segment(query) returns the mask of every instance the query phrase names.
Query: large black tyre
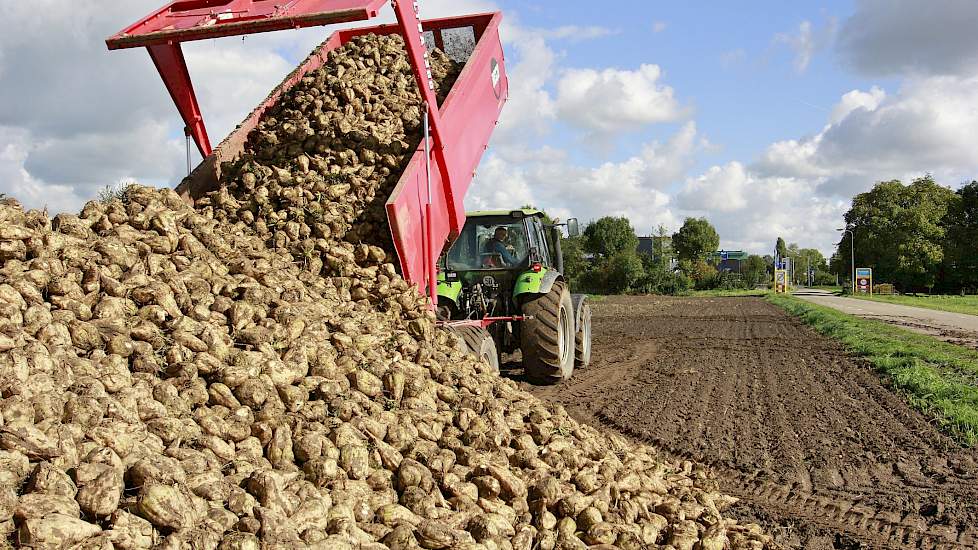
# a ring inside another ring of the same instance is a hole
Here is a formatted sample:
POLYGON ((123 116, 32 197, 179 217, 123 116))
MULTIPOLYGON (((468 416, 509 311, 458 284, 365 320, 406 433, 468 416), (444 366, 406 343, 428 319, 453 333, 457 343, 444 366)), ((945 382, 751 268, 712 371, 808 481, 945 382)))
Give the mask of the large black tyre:
POLYGON ((461 352, 475 356, 481 359, 489 365, 493 372, 499 373, 499 355, 494 341, 490 333, 486 330, 480 327, 468 326, 455 326, 447 329, 458 337, 458 348, 461 352))
POLYGON ((557 280, 548 294, 538 296, 523 304, 522 310, 523 314, 532 318, 521 323, 521 343, 525 373, 528 379, 537 384, 556 384, 571 377, 574 369, 575 356, 574 351, 574 341, 575 323, 571 295, 565 283, 557 280))
POLYGON ((591 311, 590 304, 585 301, 580 307, 580 311, 577 312, 578 323, 575 333, 575 367, 579 369, 583 369, 588 367, 591 361, 591 341, 592 337, 591 330, 591 311))

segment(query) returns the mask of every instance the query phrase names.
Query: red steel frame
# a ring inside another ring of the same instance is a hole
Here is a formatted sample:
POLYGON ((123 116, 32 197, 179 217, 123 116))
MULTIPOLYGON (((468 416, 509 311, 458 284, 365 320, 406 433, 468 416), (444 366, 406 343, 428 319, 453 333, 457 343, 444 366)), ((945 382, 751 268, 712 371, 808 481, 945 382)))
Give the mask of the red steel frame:
POLYGON ((107 39, 106 44, 110 50, 138 47, 146 47, 202 156, 207 157, 212 150, 180 43, 199 40, 363 20, 377 16, 384 0, 176 0, 107 39))
MULTIPOLYGON (((181 47, 182 42, 368 19, 376 16, 387 0, 177 0, 106 40, 109 49, 146 47, 187 127, 205 160, 177 190, 193 198, 217 186, 222 162, 231 160, 242 151, 248 132, 255 127, 263 112, 305 74, 321 66, 327 52, 360 35, 369 33, 388 34, 398 32, 404 37, 414 74, 427 107, 431 134, 414 155, 386 206, 404 277, 427 292, 433 304, 437 302, 437 259, 445 245, 457 236, 465 222, 463 199, 509 93, 498 29, 502 14, 483 14, 419 22, 417 1, 391 0, 399 24, 338 31, 294 73, 216 150, 212 150, 181 47), (436 45, 444 48, 442 30, 471 26, 477 43, 460 77, 438 109, 422 32, 433 31, 436 45)), ((487 319, 476 323, 486 326, 500 319, 487 319)))
POLYGON ((446 326, 456 327, 469 326, 477 327, 485 329, 497 322, 518 322, 532 319, 532 316, 515 315, 517 316, 491 317, 486 317, 482 319, 457 321, 449 321, 442 323, 446 326))

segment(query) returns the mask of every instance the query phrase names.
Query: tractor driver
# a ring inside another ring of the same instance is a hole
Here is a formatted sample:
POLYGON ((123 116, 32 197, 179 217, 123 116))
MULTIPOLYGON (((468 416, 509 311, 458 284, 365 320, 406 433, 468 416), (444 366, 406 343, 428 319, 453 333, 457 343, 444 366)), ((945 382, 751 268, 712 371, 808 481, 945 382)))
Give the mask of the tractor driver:
POLYGON ((493 237, 486 244, 486 252, 492 254, 498 254, 506 266, 513 266, 518 264, 520 260, 513 254, 515 247, 508 243, 508 230, 505 226, 500 226, 495 229, 493 237))

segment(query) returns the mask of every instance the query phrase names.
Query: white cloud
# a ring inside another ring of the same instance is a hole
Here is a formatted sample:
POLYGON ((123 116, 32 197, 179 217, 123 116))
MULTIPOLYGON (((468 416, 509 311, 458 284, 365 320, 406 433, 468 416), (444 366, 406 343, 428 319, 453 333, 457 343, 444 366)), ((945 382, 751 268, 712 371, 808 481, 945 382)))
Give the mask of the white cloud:
POLYGON ((916 74, 927 75, 974 75, 978 70, 978 3, 972 0, 929 0, 924 3, 914 0, 858 0, 855 14, 843 23, 838 42, 839 52, 849 65, 865 74, 877 76, 916 74))
POLYGON ((686 210, 730 212, 742 209, 747 205, 746 193, 748 182, 748 175, 744 166, 738 162, 732 162, 724 166, 715 166, 711 168, 704 174, 696 178, 690 178, 678 196, 678 205, 686 210))
POLYGON ((665 21, 655 21, 652 26, 652 31, 655 33, 659 33, 664 31, 667 29, 668 25, 665 21))
POLYGON ((826 47, 833 42, 837 31, 837 20, 831 17, 823 28, 816 29, 812 23, 806 20, 800 23, 796 31, 792 33, 777 33, 774 38, 774 43, 785 45, 794 52, 793 66, 798 74, 802 74, 806 72, 816 53, 826 47))
POLYGON ((36 180, 24 167, 29 143, 25 131, 6 127, 0 127, 0 192, 20 201, 29 208, 48 208, 55 212, 75 207, 79 200, 71 186, 45 184, 36 180))
POLYGON ((798 73, 804 73, 808 66, 815 52, 816 47, 811 24, 809 21, 804 21, 799 26, 797 34, 779 33, 776 37, 774 41, 788 45, 795 52, 794 67, 798 73))
POLYGON ((599 71, 591 69, 569 69, 563 72, 557 86, 557 110, 562 120, 596 134, 606 134, 637 129, 645 125, 680 120, 688 116, 690 109, 681 105, 676 98, 672 88, 659 83, 663 71, 658 65, 644 64, 634 71, 609 68, 599 71))
POLYGON ((853 90, 843 95, 841 101, 833 108, 830 118, 830 124, 838 124, 855 111, 861 109, 868 111, 875 111, 886 98, 886 92, 877 86, 873 86, 870 91, 866 92, 859 90, 853 90))
POLYGON ((690 167, 695 154, 704 144, 698 136, 695 124, 690 122, 683 125, 668 141, 645 144, 639 153, 620 162, 607 162, 592 168, 575 162, 567 151, 550 147, 532 149, 513 144, 495 147, 480 168, 466 202, 469 208, 508 208, 515 204, 533 204, 552 212, 576 216, 585 221, 608 215, 626 215, 640 233, 650 233, 660 223, 676 229, 679 221, 674 211, 669 190, 670 185, 679 181, 690 167))
POLYGON ((854 90, 840 97, 823 129, 812 136, 772 143, 754 163, 747 165, 738 162, 712 167, 698 177, 688 178, 675 203, 681 209, 706 214, 714 222, 728 247, 749 247, 780 236, 830 253, 837 238, 835 230, 852 197, 882 180, 897 179, 908 181, 930 172, 944 184, 953 185, 973 179, 978 170, 978 143, 967 138, 978 125, 978 78, 931 77, 907 80, 896 94, 888 94, 877 86, 867 91, 854 90))
POLYGON ((832 111, 829 122, 819 133, 806 138, 777 142, 768 147, 751 169, 763 176, 778 175, 792 177, 820 178, 820 193, 850 196, 863 191, 877 181, 896 178, 909 179, 929 172, 954 184, 973 177, 978 168, 978 142, 963 137, 971 134, 978 123, 978 78, 933 77, 910 80, 893 96, 876 87, 868 91, 854 90, 844 95, 832 111))
POLYGON ((295 63, 287 60, 264 44, 257 44, 253 41, 228 40, 220 43, 208 42, 188 44, 185 49, 188 67, 199 88, 197 94, 213 146, 227 135, 258 105, 262 102, 281 79, 295 68, 295 63))
POLYGON ((845 118, 827 129, 819 149, 819 161, 824 164, 893 173, 920 170, 951 170, 972 171, 978 168, 978 142, 968 138, 978 126, 978 78, 933 77, 907 82, 896 96, 880 102, 875 109, 856 109, 845 118))
POLYGON ((721 236, 721 247, 728 249, 741 249, 763 254, 772 249, 778 237, 829 253, 837 237, 828 228, 834 227, 845 211, 848 202, 842 199, 821 197, 816 194, 817 183, 812 179, 759 175, 737 161, 721 166, 712 167, 699 177, 689 178, 677 197, 677 206, 689 215, 707 217, 721 236))
POLYGON ((552 96, 545 86, 554 75, 557 56, 541 36, 512 29, 509 36, 517 35, 505 41, 508 47, 516 52, 520 62, 507 67, 510 86, 509 100, 503 111, 498 128, 493 138, 494 143, 505 143, 511 139, 518 139, 528 132, 536 136, 544 134, 557 115, 556 107, 552 96))

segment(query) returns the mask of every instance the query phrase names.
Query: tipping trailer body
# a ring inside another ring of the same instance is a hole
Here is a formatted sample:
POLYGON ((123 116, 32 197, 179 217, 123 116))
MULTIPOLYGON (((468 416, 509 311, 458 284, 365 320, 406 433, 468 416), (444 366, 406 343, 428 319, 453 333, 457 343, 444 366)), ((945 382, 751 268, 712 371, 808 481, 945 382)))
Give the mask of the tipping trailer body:
POLYGON ((425 136, 387 202, 386 209, 403 276, 437 303, 437 258, 448 243, 458 235, 465 222, 464 199, 509 93, 499 29, 503 14, 497 12, 422 21, 416 19, 417 1, 411 10, 407 1, 393 2, 399 23, 336 31, 294 71, 217 147, 211 149, 180 46, 180 42, 364 19, 376 16, 385 0, 293 0, 283 5, 273 0, 178 0, 106 40, 110 49, 146 46, 185 122, 188 135, 194 138, 205 159, 176 190, 190 202, 219 187, 223 165, 242 155, 250 131, 254 130, 268 109, 307 74, 323 66, 329 52, 364 34, 400 34, 405 38, 411 63, 425 102, 431 106, 426 126, 430 126, 430 136, 425 136), (455 58, 464 57, 464 69, 445 99, 438 108, 426 63, 425 42, 429 41, 455 58), (461 42, 473 48, 466 55, 452 55, 452 44, 461 42))

